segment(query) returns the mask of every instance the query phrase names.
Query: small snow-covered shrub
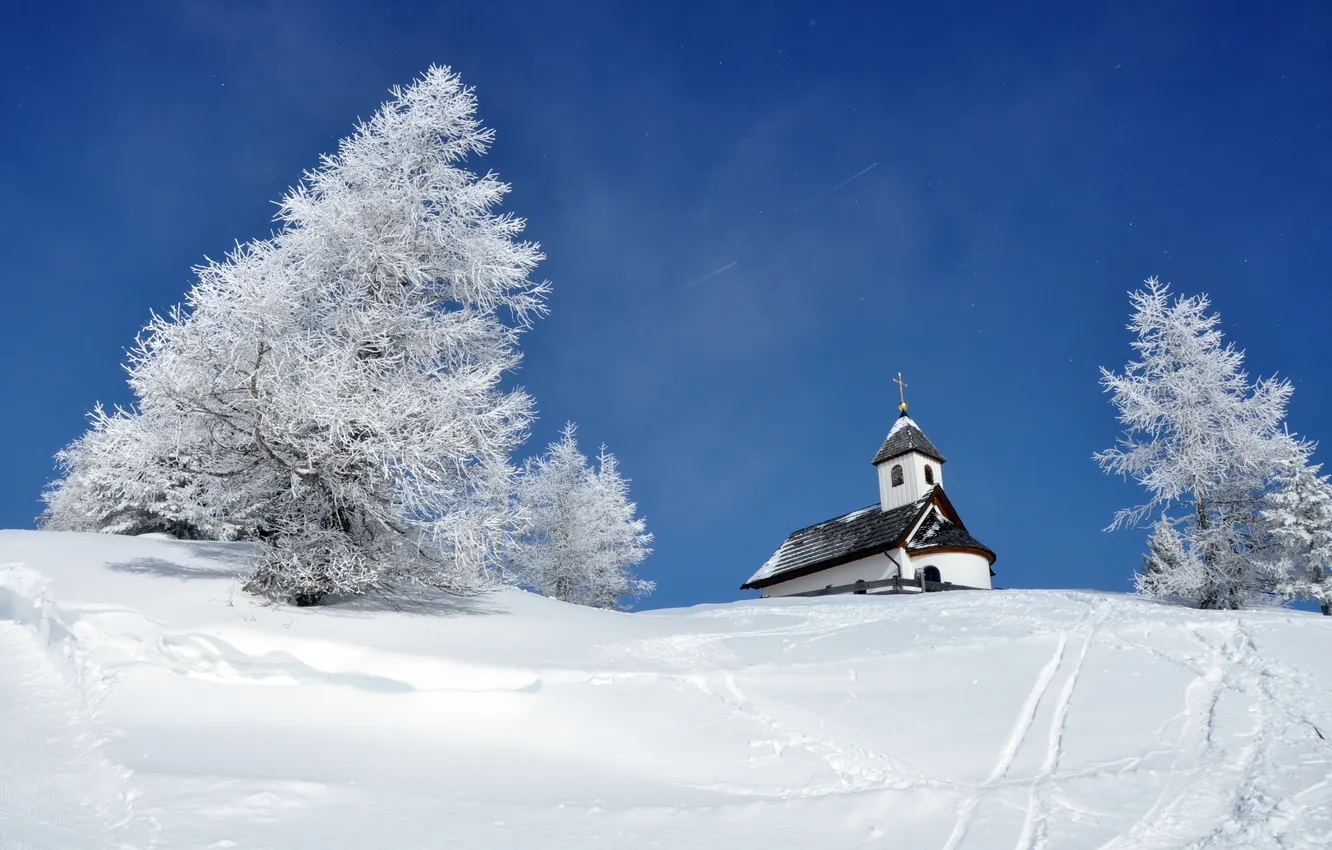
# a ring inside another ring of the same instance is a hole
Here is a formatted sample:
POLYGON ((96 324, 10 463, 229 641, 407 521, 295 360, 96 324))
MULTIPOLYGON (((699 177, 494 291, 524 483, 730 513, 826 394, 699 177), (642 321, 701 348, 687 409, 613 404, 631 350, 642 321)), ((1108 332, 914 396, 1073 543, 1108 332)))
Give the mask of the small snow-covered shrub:
POLYGON ((635 517, 636 505, 629 500, 628 481, 619 475, 617 458, 602 445, 595 469, 578 449, 575 426, 570 422, 543 456, 529 461, 519 482, 518 495, 531 523, 517 553, 520 579, 545 595, 579 604, 609 608, 621 607, 625 597, 638 598, 653 591, 655 583, 635 577, 630 570, 651 554, 652 535, 645 531, 645 520, 635 517))

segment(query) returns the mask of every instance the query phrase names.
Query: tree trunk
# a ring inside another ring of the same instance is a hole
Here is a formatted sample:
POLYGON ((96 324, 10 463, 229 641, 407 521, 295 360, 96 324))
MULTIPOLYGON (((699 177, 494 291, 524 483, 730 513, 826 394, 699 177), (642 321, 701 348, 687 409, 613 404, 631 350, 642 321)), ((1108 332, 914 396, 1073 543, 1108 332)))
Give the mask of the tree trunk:
MULTIPOLYGON (((1205 544, 1201 548, 1200 555, 1203 565, 1203 586, 1198 600, 1199 608, 1210 610, 1220 609, 1224 607, 1221 595, 1221 589, 1215 580, 1214 569, 1214 557, 1209 546, 1205 544)), ((1203 533, 1210 527, 1209 518, 1204 498, 1199 498, 1196 503, 1195 510, 1195 523, 1198 530, 1203 533)))
MULTIPOLYGON (((1199 608, 1213 610, 1239 610, 1243 607, 1239 591, 1232 578, 1224 577, 1218 574, 1217 561, 1217 553, 1213 548, 1215 544, 1204 534, 1199 534, 1204 542, 1199 552, 1203 565, 1203 586, 1199 598, 1199 608)), ((1196 526, 1199 532, 1205 532, 1213 526, 1205 499, 1199 498, 1196 505, 1196 526)))

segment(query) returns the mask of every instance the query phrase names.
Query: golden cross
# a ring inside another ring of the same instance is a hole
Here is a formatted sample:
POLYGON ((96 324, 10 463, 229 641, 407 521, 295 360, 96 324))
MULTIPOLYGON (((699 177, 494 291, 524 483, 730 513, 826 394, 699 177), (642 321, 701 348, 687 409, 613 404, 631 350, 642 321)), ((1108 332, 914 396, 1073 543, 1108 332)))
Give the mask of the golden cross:
POLYGON ((902 378, 902 373, 899 372, 896 379, 892 380, 899 385, 900 400, 903 407, 905 406, 904 390, 907 385, 902 378))

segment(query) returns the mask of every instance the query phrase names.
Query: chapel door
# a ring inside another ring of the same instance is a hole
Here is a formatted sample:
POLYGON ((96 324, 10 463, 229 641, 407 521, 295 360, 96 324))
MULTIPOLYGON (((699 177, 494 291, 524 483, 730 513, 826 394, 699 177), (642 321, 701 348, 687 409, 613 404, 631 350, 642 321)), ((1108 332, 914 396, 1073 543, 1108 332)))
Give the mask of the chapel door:
POLYGON ((933 582, 936 586, 941 583, 941 574, 938 568, 934 566, 925 566, 922 571, 922 583, 926 585, 923 589, 927 591, 937 590, 937 587, 929 587, 928 584, 933 582))

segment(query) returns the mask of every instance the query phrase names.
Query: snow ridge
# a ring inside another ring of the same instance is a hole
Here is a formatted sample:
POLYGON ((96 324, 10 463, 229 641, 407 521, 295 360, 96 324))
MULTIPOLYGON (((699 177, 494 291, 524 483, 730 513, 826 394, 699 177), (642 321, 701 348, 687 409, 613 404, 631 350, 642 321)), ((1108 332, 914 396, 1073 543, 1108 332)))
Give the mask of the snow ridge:
POLYGON ((154 821, 134 816, 133 801, 137 795, 131 770, 112 762, 103 751, 109 732, 94 718, 89 697, 105 694, 105 683, 74 635, 75 625, 47 595, 43 577, 19 564, 0 565, 0 696, 0 801, 0 848, 59 847, 69 849, 156 847, 154 821))

